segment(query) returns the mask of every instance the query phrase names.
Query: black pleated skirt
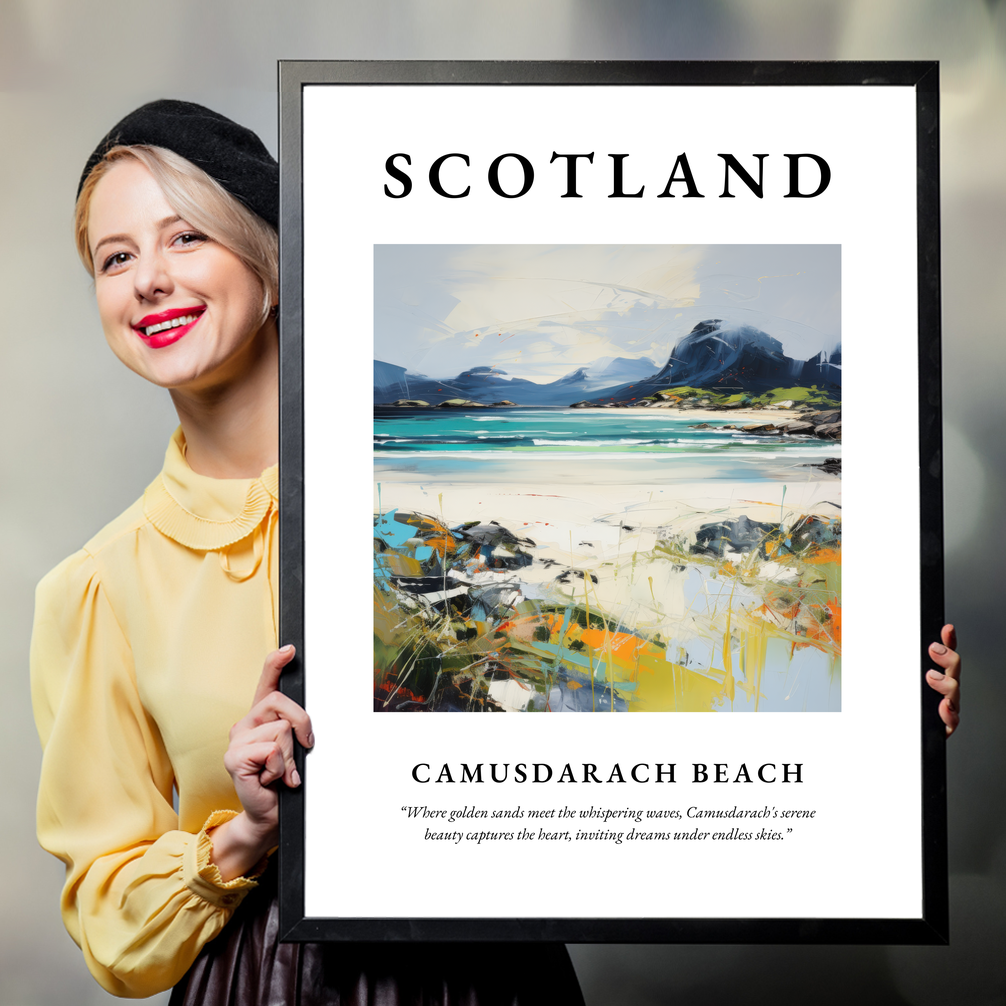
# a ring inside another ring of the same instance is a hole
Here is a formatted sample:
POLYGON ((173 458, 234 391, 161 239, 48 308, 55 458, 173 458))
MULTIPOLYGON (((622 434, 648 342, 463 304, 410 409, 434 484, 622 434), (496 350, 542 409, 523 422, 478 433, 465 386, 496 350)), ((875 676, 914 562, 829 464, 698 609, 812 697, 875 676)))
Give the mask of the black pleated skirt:
POLYGON ((169 1006, 547 1006, 584 1006, 581 991, 565 946, 553 943, 278 943, 278 913, 273 869, 269 870, 259 887, 248 895, 220 936, 206 945, 183 980, 173 990, 169 1006))

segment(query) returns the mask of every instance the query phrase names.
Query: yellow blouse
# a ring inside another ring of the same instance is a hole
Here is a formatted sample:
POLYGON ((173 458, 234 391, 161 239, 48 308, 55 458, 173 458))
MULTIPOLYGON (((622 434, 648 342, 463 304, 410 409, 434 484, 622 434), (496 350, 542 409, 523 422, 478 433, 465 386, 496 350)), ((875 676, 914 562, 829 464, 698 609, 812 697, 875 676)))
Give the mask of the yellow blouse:
POLYGON ((255 881, 242 877, 225 883, 209 858, 211 846, 206 830, 236 814, 241 807, 223 762, 230 727, 248 712, 265 655, 276 646, 278 585, 277 526, 278 468, 272 467, 255 480, 218 480, 194 474, 184 459, 184 440, 179 429, 170 442, 163 470, 137 502, 39 583, 31 655, 32 698, 44 752, 37 813, 39 843, 67 865, 61 903, 65 926, 83 951, 89 969, 103 988, 119 996, 144 997, 171 987, 183 976, 204 944, 217 935, 255 881))

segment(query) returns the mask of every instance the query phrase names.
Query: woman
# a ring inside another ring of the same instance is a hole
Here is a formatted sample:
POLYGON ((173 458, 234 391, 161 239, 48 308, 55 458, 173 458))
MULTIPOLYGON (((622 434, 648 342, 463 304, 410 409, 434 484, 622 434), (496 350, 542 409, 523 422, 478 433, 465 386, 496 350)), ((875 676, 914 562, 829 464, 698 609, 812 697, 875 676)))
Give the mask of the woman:
POLYGON ((100 985, 119 996, 147 996, 176 985, 172 1003, 337 1003, 378 998, 387 1003, 582 1003, 575 975, 562 945, 510 947, 278 945, 271 850, 277 845, 277 785, 300 785, 293 759, 294 737, 307 748, 314 744, 308 714, 277 690, 278 676, 294 654, 291 646, 276 650, 278 388, 277 271, 278 172, 276 164, 254 133, 200 106, 163 100, 141 107, 114 127, 87 162, 77 197, 77 250, 92 275, 105 337, 118 358, 141 377, 169 390, 181 423, 169 445, 163 470, 137 502, 46 577, 39 586, 32 646, 32 697, 44 752, 38 809, 39 841, 66 864, 62 917, 100 985))

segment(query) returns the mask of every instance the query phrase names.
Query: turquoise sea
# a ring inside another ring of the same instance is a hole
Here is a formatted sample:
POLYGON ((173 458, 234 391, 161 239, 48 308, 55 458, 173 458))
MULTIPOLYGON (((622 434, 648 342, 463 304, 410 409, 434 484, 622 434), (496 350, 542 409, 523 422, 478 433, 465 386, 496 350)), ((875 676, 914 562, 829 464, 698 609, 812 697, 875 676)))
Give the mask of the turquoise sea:
POLYGON ((723 428, 729 424, 744 425, 750 420, 725 412, 715 419, 663 410, 595 410, 560 408, 460 409, 375 409, 374 448, 376 473, 400 471, 431 478, 498 481, 523 473, 532 475, 544 464, 554 477, 622 481, 791 480, 830 479, 816 467, 829 458, 840 458, 841 444, 809 437, 761 436, 723 428))

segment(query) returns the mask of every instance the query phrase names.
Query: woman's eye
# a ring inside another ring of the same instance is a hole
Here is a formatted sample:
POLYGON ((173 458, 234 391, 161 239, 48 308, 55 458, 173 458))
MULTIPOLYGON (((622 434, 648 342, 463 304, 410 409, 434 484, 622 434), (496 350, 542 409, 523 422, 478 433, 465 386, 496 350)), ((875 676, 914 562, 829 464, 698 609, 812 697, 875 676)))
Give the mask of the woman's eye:
POLYGON ((119 252, 111 255, 105 259, 102 268, 102 272, 106 272, 113 271, 128 262, 130 258, 129 252, 119 252))
POLYGON ((175 244, 182 247, 188 247, 205 242, 207 240, 206 236, 198 232, 191 231, 185 232, 177 236, 174 240, 175 244))

